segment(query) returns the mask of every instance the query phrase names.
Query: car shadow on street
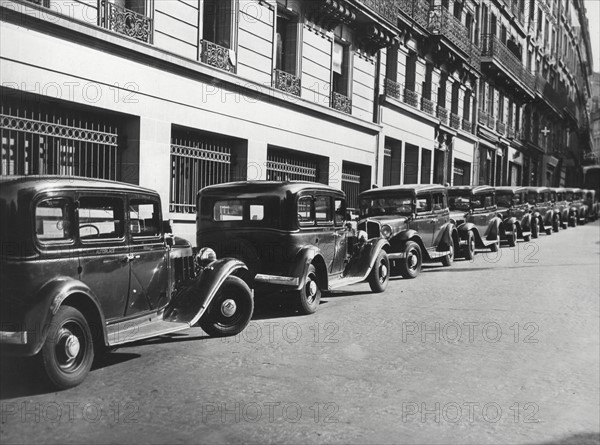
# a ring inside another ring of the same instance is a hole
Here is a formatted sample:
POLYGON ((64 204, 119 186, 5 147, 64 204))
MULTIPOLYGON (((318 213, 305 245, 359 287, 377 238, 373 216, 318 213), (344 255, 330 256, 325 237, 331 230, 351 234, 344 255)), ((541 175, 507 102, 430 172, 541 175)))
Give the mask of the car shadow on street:
POLYGON ((595 433, 580 433, 565 437, 555 440, 549 442, 545 442, 536 444, 537 445, 600 445, 600 432, 595 433))
MULTIPOLYGON (((11 357, 11 360, 3 360, 0 366, 0 400, 46 394, 56 392, 41 376, 41 371, 39 363, 36 357, 11 357)), ((125 362, 140 357, 140 354, 129 353, 107 352, 97 356, 92 367, 92 371, 125 362)))

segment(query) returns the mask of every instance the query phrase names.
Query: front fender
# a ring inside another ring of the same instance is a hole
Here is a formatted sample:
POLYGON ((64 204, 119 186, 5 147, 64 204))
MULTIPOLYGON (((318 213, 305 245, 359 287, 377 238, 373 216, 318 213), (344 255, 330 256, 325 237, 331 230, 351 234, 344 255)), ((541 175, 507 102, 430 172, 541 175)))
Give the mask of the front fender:
POLYGON ((439 241, 437 244, 438 248, 448 246, 451 244, 454 244, 455 240, 458 240, 458 232, 453 223, 447 223, 442 229, 439 241))
MULTIPOLYGON (((97 298, 90 288, 82 282, 69 277, 57 277, 40 288, 35 298, 38 303, 31 308, 25 315, 23 322, 23 328, 27 333, 27 344, 17 349, 15 347, 15 353, 28 356, 37 354, 45 342, 53 317, 66 299, 74 294, 80 296, 74 306, 79 307, 89 304, 93 305, 99 317, 105 345, 107 342, 107 337, 104 318, 97 298)), ((95 329, 96 326, 89 326, 95 329)), ((90 319, 87 324, 91 324, 90 319)))
POLYGON ((521 221, 521 227, 523 231, 528 232, 531 230, 531 221, 532 217, 531 213, 526 213, 523 217, 521 221))
POLYGON ((467 222, 458 227, 458 231, 460 238, 464 240, 468 238, 468 232, 472 231, 472 230, 477 233, 476 237, 477 235, 478 237, 478 231, 473 223, 467 222))
POLYGON ((488 225, 488 228, 485 235, 487 241, 499 239, 499 237, 501 230, 502 224, 502 220, 496 216, 492 219, 488 225))
POLYGON ((165 311, 164 315, 164 319, 168 321, 179 322, 187 322, 191 326, 195 324, 202 316, 214 298, 219 289, 226 279, 236 271, 241 269, 247 270, 246 264, 236 259, 230 258, 224 258, 213 261, 202 269, 198 276, 189 283, 174 296, 172 301, 165 311))

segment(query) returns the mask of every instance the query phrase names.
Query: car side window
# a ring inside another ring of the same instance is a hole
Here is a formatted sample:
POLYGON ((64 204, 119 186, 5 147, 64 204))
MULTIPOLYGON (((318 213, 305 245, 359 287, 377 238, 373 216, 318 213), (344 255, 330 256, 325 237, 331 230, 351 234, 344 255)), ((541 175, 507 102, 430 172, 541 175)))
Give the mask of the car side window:
POLYGON ((494 204, 493 195, 485 195, 483 200, 484 204, 484 207, 487 208, 492 207, 494 204))
POLYGON ((340 199, 335 199, 334 204, 334 222, 336 226, 342 225, 345 220, 346 215, 346 205, 344 200, 340 199))
POLYGON ((103 197, 81 197, 79 200, 78 212, 79 216, 79 237, 84 242, 91 241, 122 238, 124 235, 124 208, 122 198, 103 197))
POLYGON ((431 211, 431 198, 432 197, 429 196, 425 197, 418 197, 416 200, 417 206, 416 204, 417 212, 418 213, 423 213, 431 211))
POLYGON ((474 209, 479 209, 484 208, 484 197, 482 196, 475 196, 471 198, 471 207, 474 209))
POLYGON ((432 206, 433 204, 433 211, 441 211, 445 209, 446 208, 445 201, 445 196, 441 193, 437 193, 432 196, 433 201, 432 206))
POLYGON ((73 239, 72 228, 69 209, 71 208, 70 200, 63 198, 54 198, 41 201, 36 205, 35 213, 36 235, 38 240, 44 244, 49 243, 70 241, 73 239))
POLYGON ((161 235, 161 229, 160 206, 156 200, 146 199, 132 199, 129 203, 129 219, 130 231, 133 238, 150 237, 157 237, 161 235))
POLYGON ((327 224, 333 222, 333 215, 332 200, 330 196, 317 196, 315 200, 315 215, 317 224, 327 224))
POLYGON ((312 209, 313 200, 312 196, 303 196, 298 199, 298 207, 297 209, 298 221, 301 226, 310 226, 315 224, 315 220, 312 209))

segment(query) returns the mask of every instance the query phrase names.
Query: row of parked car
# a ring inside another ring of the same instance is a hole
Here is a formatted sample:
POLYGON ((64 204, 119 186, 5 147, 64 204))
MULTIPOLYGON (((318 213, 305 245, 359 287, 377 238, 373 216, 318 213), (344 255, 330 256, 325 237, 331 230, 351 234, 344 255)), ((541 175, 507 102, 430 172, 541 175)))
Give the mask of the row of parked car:
POLYGON ((3 355, 33 356, 49 383, 58 388, 74 387, 84 380, 98 351, 199 325, 210 336, 236 335, 244 330, 253 315, 255 296, 274 295, 295 307, 302 315, 316 312, 323 292, 367 280, 373 292, 384 292, 392 274, 414 279, 425 261, 440 261, 448 267, 457 255, 472 259, 476 247, 497 249, 502 239, 513 245, 519 237, 526 240, 598 217, 598 205, 592 192, 575 189, 466 187, 445 187, 438 185, 410 185, 378 188, 361 193, 358 219, 351 218, 343 191, 317 183, 256 181, 222 184, 203 188, 197 195, 197 246, 172 234, 171 223, 163 220, 161 198, 155 191, 128 184, 74 177, 36 176, 0 180, 0 347, 3 355))

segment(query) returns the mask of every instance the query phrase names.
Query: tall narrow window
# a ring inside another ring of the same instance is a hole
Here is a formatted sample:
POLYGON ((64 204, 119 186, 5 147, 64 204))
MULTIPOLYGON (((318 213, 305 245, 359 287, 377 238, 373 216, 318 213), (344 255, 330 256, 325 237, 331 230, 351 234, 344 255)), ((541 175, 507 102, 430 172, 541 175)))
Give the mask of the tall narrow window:
POLYGON ((280 90, 299 96, 301 95, 301 86, 298 63, 298 21, 296 17, 288 13, 286 8, 278 4, 278 12, 276 26, 275 70, 273 76, 273 86, 280 90))
POLYGON ((295 75, 297 74, 297 22, 291 17, 278 13, 277 19, 276 40, 276 68, 287 73, 295 75))
POLYGON ((335 40, 333 47, 333 60, 332 65, 333 77, 332 81, 333 85, 333 91, 343 95, 348 96, 349 90, 349 46, 335 40))
POLYGON ((233 9, 231 0, 204 0, 203 17, 203 39, 228 49, 232 48, 232 29, 233 9))

